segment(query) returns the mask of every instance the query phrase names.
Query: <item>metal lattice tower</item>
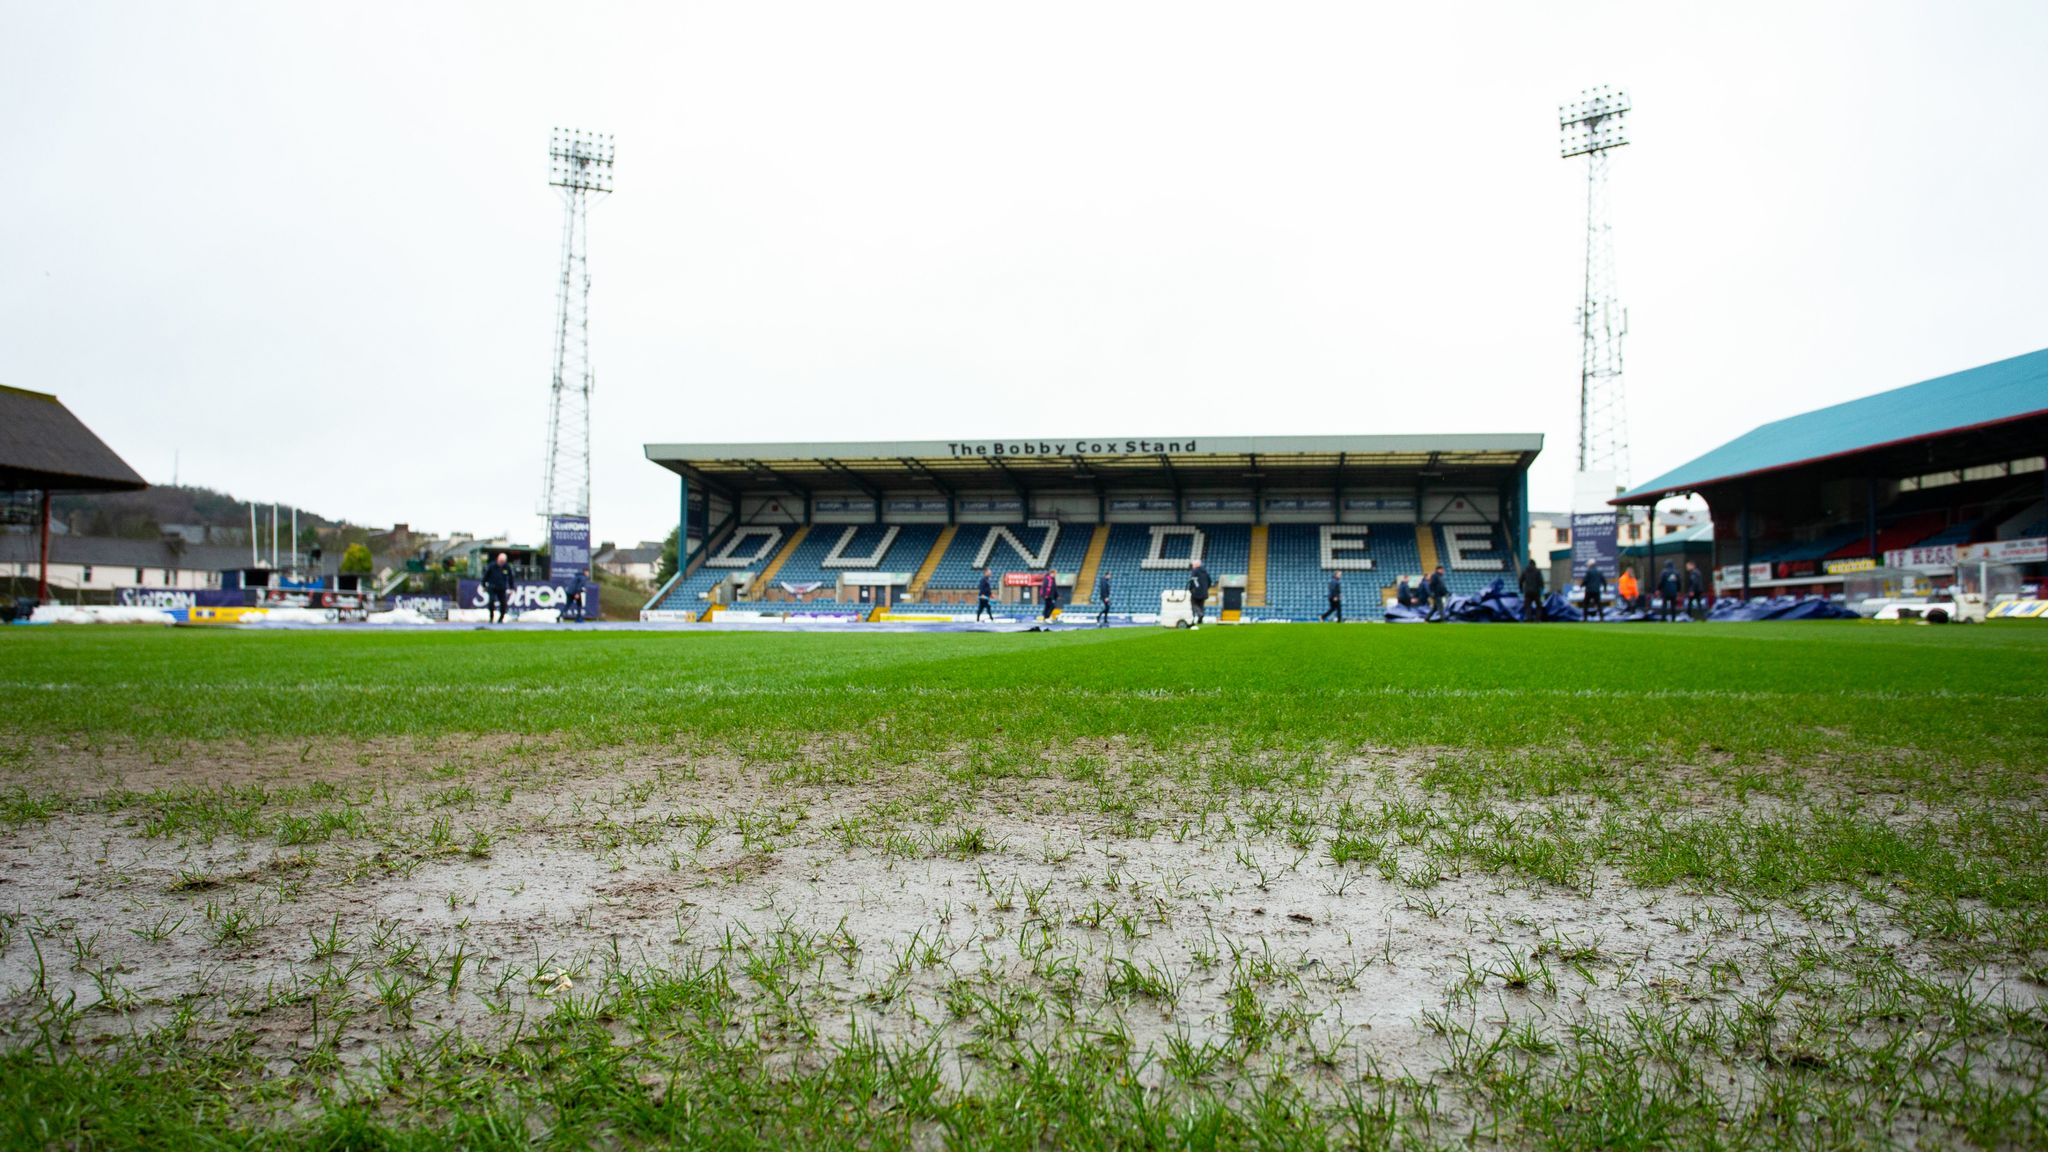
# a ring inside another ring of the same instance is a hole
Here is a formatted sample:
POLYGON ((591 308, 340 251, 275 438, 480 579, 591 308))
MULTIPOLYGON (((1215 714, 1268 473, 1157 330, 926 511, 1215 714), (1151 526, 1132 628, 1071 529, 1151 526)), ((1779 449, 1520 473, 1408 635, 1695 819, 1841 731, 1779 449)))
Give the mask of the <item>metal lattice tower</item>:
POLYGON ((1582 301, 1579 310, 1582 350, 1578 471, 1611 473, 1617 483, 1625 479, 1629 468, 1626 404, 1623 374, 1623 343, 1627 328, 1627 311, 1619 304, 1608 193, 1609 152, 1628 143, 1625 117, 1631 106, 1628 94, 1603 88, 1585 90, 1578 102, 1559 107, 1562 157, 1587 157, 1586 251, 1582 301))
POLYGON ((612 192, 614 147, 611 136, 556 128, 551 135, 550 185, 561 189, 565 207, 546 471, 541 511, 542 516, 589 516, 590 505, 590 401, 594 379, 589 350, 589 276, 587 245, 587 218, 590 197, 612 192))

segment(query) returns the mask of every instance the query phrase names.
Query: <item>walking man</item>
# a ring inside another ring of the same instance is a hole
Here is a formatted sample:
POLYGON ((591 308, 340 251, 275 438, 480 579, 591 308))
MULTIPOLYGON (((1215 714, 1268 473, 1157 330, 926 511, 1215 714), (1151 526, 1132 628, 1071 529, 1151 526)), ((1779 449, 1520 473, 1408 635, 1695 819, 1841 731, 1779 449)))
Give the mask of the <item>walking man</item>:
POLYGON ((1053 618, 1058 602, 1058 587, 1056 574, 1052 568, 1048 567, 1043 576, 1041 584, 1042 605, 1042 619, 1049 623, 1053 618))
POLYGON ((985 568, 979 579, 977 611, 975 621, 980 622, 985 612, 992 623, 995 619, 992 604, 992 568, 985 568))
POLYGON ((1334 615, 1337 623, 1343 623, 1341 572, 1332 571, 1328 587, 1328 608, 1320 620, 1327 621, 1334 615))
POLYGON ((1109 625, 1109 618, 1111 610, 1112 582, 1110 572, 1104 571, 1098 575, 1097 596, 1099 601, 1098 626, 1106 629, 1109 625))
POLYGON ((1447 619, 1447 609, 1448 589, 1444 568, 1439 564, 1427 580, 1427 590, 1429 595, 1430 607, 1424 622, 1447 619))
POLYGON ((1687 561, 1685 573, 1686 595, 1686 611, 1689 616, 1703 616, 1707 606, 1707 600, 1704 574, 1694 562, 1687 561))
POLYGON ((1675 620, 1678 608, 1678 599, 1680 591, 1680 578, 1671 561, 1666 561, 1659 579, 1658 590, 1662 598, 1662 617, 1667 621, 1675 620))
POLYGON ((567 592, 567 603, 559 618, 563 621, 585 622, 585 592, 587 584, 586 574, 579 570, 572 579, 567 592))
POLYGON ((1193 628, 1199 628, 1204 620, 1206 602, 1211 585, 1211 577, 1201 562, 1197 560, 1191 565, 1188 586, 1194 619, 1193 628))
POLYGON ((1520 577, 1519 584, 1522 601, 1522 622, 1542 622, 1544 617, 1545 580, 1532 555, 1526 562, 1520 577))
POLYGON ((1604 622, 1604 603, 1605 579, 1596 563, 1589 562, 1583 578, 1582 621, 1591 621, 1597 614, 1604 622))
POLYGON ((1398 606, 1405 608, 1413 606, 1416 602, 1417 598, 1415 591, 1411 589, 1409 578, 1404 574, 1397 580, 1396 599, 1398 606))
POLYGON ((488 597, 488 621, 492 623, 505 622, 513 582, 506 553, 500 551, 492 564, 487 567, 483 576, 483 585, 488 597))

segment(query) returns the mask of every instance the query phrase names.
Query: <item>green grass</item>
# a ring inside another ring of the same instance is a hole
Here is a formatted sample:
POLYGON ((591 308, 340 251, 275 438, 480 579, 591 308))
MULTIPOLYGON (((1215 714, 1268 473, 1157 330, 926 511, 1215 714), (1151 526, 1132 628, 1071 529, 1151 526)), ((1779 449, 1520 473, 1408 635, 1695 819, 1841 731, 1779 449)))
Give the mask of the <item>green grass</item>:
POLYGON ((2048 695, 2048 630, 2021 628, 1904 629, 1865 625, 1792 624, 1613 628, 1249 627, 1188 634, 1132 630, 1046 635, 515 634, 220 633, 216 631, 11 629, 0 635, 0 678, 14 735, 163 739, 431 736, 473 733, 558 734, 594 744, 693 738, 750 744, 765 737, 843 734, 911 756, 966 742, 1035 747, 1110 736, 1166 749, 1198 742, 1255 748, 1349 745, 1516 750, 1575 746, 1761 761, 1862 749, 1969 753, 1976 761, 2040 763, 2043 739, 2039 705, 2048 695))
POLYGON ((79 928, 79 898, 0 912, 0 1145, 310 1147, 1609 1148, 2042 1147, 2048 1127, 2048 628, 1796 624, 1612 628, 1264 627, 1030 635, 0 630, 0 847, 158 863, 150 877, 106 881, 127 931, 79 928), (547 924, 563 941, 514 957, 466 934, 476 871, 552 852, 600 861, 607 876, 659 876, 677 950, 657 963, 563 917, 547 924), (869 867, 883 888, 934 873, 964 878, 908 940, 879 933, 853 905, 769 929, 690 918, 769 868, 869 867), (1425 990, 1426 1066, 1383 1064, 1375 1033, 1326 1009, 1387 972, 1425 990), (1373 922, 1312 954, 1285 902, 1306 891, 1400 910, 1408 930, 1452 941, 1418 960, 1373 922), (284 965, 257 993, 137 991, 152 956, 180 948, 207 974, 261 953, 284 965), (721 809, 680 785, 714 762, 762 789, 721 809), (1672 933, 1592 932, 1579 923, 1647 900, 1672 933), (430 1021, 462 997, 504 1025, 486 1035, 430 1021), (361 910, 396 889, 458 926, 361 910), (918 1026, 885 1041, 862 1029, 859 1012, 908 1013, 918 1026), (164 769, 176 782, 98 779, 93 769, 112 762, 164 769), (1206 911, 1230 900, 1259 906, 1250 930, 1206 911), (262 782, 213 774, 228 755, 259 761, 262 782), (1159 1019, 1172 1025, 1156 1046, 1132 1034, 1159 1019))

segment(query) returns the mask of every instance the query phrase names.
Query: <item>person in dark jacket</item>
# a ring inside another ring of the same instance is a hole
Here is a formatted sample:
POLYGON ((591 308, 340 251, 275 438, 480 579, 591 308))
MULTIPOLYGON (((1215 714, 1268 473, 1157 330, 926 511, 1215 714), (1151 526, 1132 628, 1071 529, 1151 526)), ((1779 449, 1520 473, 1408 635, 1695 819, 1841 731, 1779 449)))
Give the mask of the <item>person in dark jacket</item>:
POLYGON ((572 579, 567 591, 567 603, 560 617, 564 621, 585 622, 586 617, 585 606, 585 592, 587 585, 587 578, 584 572, 578 571, 572 579))
POLYGON ((1098 577, 1097 594, 1099 600, 1098 627, 1109 627, 1109 618, 1111 610, 1112 584, 1111 574, 1104 570, 1098 577))
POLYGON ((995 619, 992 604, 993 591, 992 580, 992 569, 985 568, 979 580, 976 622, 982 621, 984 612, 992 623, 995 619))
POLYGON ((493 623, 504 622, 508 610, 513 581, 506 553, 500 552, 484 572, 482 582, 488 598, 488 620, 493 623))
POLYGON ((1604 608, 1605 578, 1596 563, 1588 563, 1583 577, 1582 620, 1590 621, 1597 616, 1604 621, 1604 608))
POLYGON ((1043 576, 1041 584, 1042 608, 1042 619, 1049 622, 1053 618, 1058 605, 1059 592, 1056 574, 1052 568, 1048 567, 1043 576))
POLYGON ((1416 593, 1412 588, 1406 575, 1402 575, 1397 581, 1396 594, 1397 605, 1404 608, 1413 606, 1417 598, 1416 593))
POLYGON ((1327 622, 1334 614, 1337 623, 1343 623, 1341 572, 1332 571, 1328 587, 1328 608, 1320 619, 1327 622))
POLYGON ((1688 561, 1685 570, 1686 599, 1685 608, 1688 615, 1703 615, 1707 605, 1705 575, 1694 562, 1688 561))
POLYGON ((1541 622, 1544 618, 1545 579, 1532 556, 1526 562, 1519 579, 1519 588, 1522 600, 1522 618, 1524 622, 1541 622))
POLYGON ((1190 596, 1194 620, 1192 627, 1199 628, 1205 617, 1205 606, 1211 586, 1211 577, 1200 561, 1195 561, 1191 567, 1187 585, 1190 596))
POLYGON ((1681 587, 1679 575, 1671 561, 1666 561, 1659 577, 1658 591, 1662 599, 1662 615, 1666 621, 1675 620, 1678 607, 1678 599, 1681 587))
POLYGON ((1449 593, 1444 568, 1439 564, 1430 576, 1426 586, 1429 594, 1430 608, 1425 620, 1447 619, 1447 601, 1449 593))

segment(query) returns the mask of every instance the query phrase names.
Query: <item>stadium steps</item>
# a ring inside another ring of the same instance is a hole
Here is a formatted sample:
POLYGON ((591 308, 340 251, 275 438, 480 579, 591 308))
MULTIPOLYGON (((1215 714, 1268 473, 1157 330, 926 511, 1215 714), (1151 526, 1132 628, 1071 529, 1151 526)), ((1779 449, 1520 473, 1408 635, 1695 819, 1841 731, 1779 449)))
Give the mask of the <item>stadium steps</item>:
POLYGON ((782 547, 756 580, 749 586, 747 600, 759 600, 784 564, 800 546, 810 531, 810 524, 803 524, 796 527, 782 547))
MULTIPOLYGON (((1085 604, 1092 601, 1092 594, 1100 564, 1109 536, 1109 525, 1099 524, 1094 526, 1086 554, 1075 578, 1071 599, 1072 604, 1085 604)), ((1112 587, 1112 605, 1115 600, 1115 589, 1112 587)))
POLYGON ((921 600, 924 591, 945 555, 958 531, 958 524, 949 524, 945 526, 914 576, 907 591, 913 601, 921 600))
POLYGON ((1248 607, 1266 607, 1267 589, 1267 562, 1269 529, 1266 524, 1257 524, 1252 527, 1250 537, 1250 550, 1246 578, 1245 600, 1248 607))
POLYGON ((2000 522, 1990 538, 1999 540, 2029 538, 2048 531, 2048 501, 2035 501, 2017 513, 2000 522))
POLYGON ((1435 538, 1435 533, 1431 525, 1421 524, 1415 527, 1417 546, 1421 562, 1421 574, 1425 581, 1440 563, 1435 538))

